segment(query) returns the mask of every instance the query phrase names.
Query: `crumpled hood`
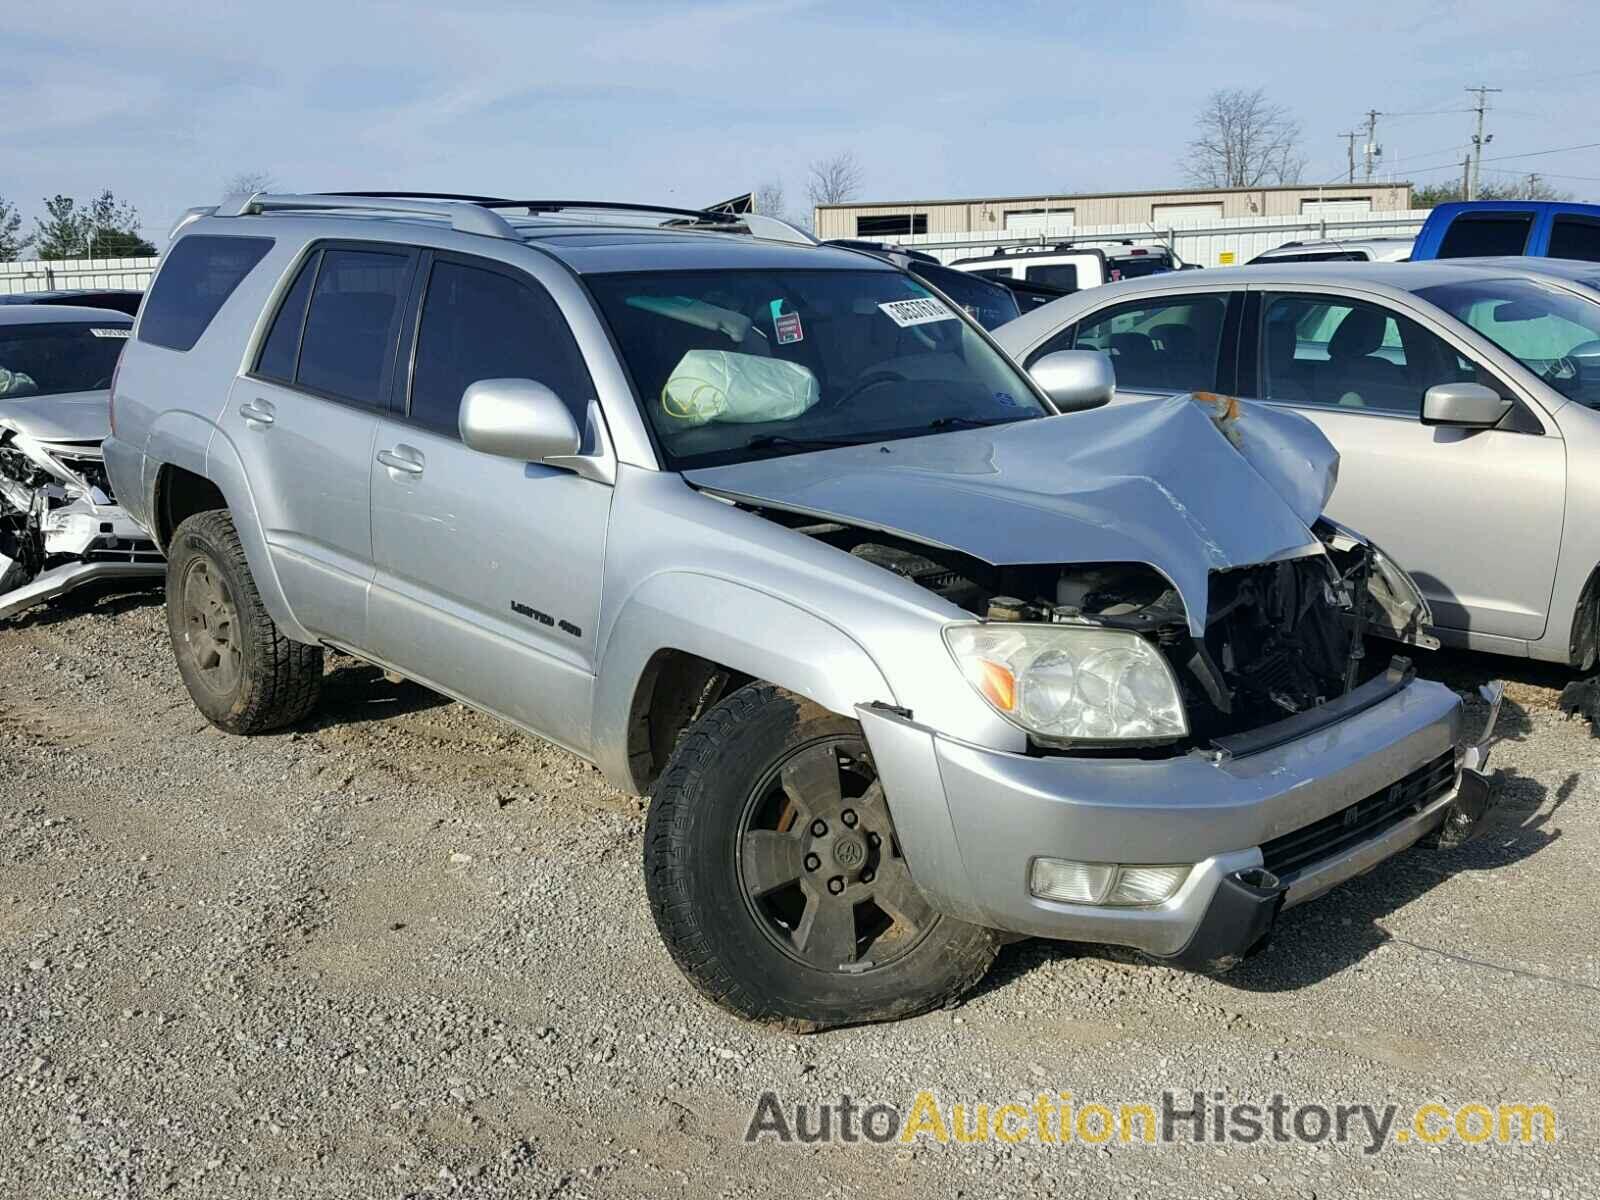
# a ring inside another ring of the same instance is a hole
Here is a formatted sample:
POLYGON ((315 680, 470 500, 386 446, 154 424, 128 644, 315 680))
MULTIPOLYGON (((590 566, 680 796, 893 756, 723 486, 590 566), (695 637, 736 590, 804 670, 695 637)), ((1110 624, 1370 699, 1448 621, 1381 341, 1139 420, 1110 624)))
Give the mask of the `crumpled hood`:
POLYGON ((0 400, 0 424, 41 442, 102 442, 110 434, 109 393, 106 389, 84 392, 0 400))
POLYGON ((1240 445, 1232 445, 1199 402, 1182 395, 988 428, 822 451, 686 472, 692 485, 730 498, 834 520, 956 550, 996 565, 1141 561, 1161 572, 1179 589, 1193 632, 1203 634, 1211 572, 1321 551, 1310 526, 1320 514, 1336 478, 1337 452, 1316 427, 1300 416, 1246 403, 1233 427, 1240 445))

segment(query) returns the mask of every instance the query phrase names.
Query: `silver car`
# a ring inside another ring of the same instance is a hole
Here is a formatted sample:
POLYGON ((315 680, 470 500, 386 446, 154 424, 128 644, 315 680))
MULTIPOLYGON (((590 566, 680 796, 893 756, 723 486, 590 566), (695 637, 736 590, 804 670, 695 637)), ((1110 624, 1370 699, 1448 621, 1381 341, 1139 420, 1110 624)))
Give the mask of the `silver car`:
POLYGON ((1442 642, 1592 669, 1600 640, 1600 524, 1589 517, 1600 508, 1600 311, 1593 288, 1573 281, 1584 272, 1600 276, 1593 264, 1572 264, 1572 278, 1540 273, 1538 262, 1442 262, 1350 265, 1268 264, 1133 282, 1053 303, 996 330, 996 338, 1025 366, 1065 348, 1095 349, 1112 356, 1121 396, 1138 397, 1205 388, 1311 418, 1340 451, 1339 481, 1327 513, 1371 535, 1411 571, 1428 600, 1442 642))
POLYGON ((223 730, 257 734, 300 721, 316 704, 324 645, 345 649, 583 755, 618 786, 652 795, 644 846, 649 902, 672 957, 701 992, 741 1015, 799 1029, 907 1015, 950 1001, 981 977, 1004 939, 1019 934, 1119 943, 1185 966, 1224 968, 1261 945, 1278 914, 1422 840, 1447 845, 1472 833, 1490 804, 1479 748, 1459 749, 1461 701, 1382 644, 1426 639, 1427 609, 1406 574, 1358 535, 1321 518, 1335 457, 1313 425, 1286 413, 1236 414, 1184 397, 1066 418, 1056 408, 1107 398, 1113 383, 1102 356, 1067 353, 1026 377, 958 306, 879 256, 822 245, 770 219, 599 204, 327 195, 264 197, 186 221, 163 260, 119 373, 106 461, 132 510, 168 552, 167 615, 180 672, 198 708, 223 730))
POLYGON ((10 617, 93 581, 160 576, 166 569, 153 543, 115 501, 102 458, 101 444, 109 430, 109 387, 120 352, 129 337, 132 318, 115 310, 54 305, 0 305, 0 618, 10 617))

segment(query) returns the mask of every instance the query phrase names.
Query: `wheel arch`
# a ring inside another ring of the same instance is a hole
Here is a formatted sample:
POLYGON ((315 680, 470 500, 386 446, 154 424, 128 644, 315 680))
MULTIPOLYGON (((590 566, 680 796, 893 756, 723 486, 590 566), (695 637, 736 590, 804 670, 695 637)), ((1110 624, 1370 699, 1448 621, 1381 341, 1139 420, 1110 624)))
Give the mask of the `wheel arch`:
POLYGON ((1569 644, 1569 664, 1581 671, 1592 669, 1600 658, 1600 564, 1590 573, 1580 593, 1574 613, 1569 644))
POLYGON ((781 687, 853 720, 855 705, 876 700, 895 703, 882 671, 862 646, 837 626, 789 601, 731 580, 682 571, 654 575, 629 596, 611 627, 599 662, 594 719, 594 760, 614 785, 640 794, 649 790, 678 736, 699 713, 742 684, 759 680, 781 687))
POLYGON ((287 637, 314 645, 320 640, 295 619, 273 563, 244 467, 231 443, 221 437, 213 438, 205 454, 203 471, 167 460, 156 468, 151 498, 151 522, 156 540, 165 553, 169 548, 171 536, 183 519, 211 508, 224 508, 230 513, 263 606, 287 637))

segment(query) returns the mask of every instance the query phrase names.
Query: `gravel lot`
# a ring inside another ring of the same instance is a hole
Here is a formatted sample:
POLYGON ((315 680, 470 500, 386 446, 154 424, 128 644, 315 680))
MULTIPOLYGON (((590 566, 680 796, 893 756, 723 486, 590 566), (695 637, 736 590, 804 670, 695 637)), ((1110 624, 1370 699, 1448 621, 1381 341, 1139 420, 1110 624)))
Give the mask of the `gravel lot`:
POLYGON ((1589 1197, 1600 1194, 1596 1067, 1600 1062, 1600 945, 1593 888, 1600 877, 1600 741, 1553 710, 1558 673, 1463 655, 1430 665, 1463 689, 1510 668, 1509 740, 1495 751, 1502 801, 1489 835, 1454 856, 1413 852, 1285 917, 1273 948, 1222 981, 1175 973, 1114 950, 1030 942, 1008 947, 990 978, 958 1011, 801 1039, 742 1024, 697 999, 656 941, 639 875, 642 802, 614 791, 576 759, 349 659, 332 660, 322 720, 312 729, 246 741, 214 732, 190 705, 173 666, 157 593, 97 593, 0 626, 0 1193, 9 1196, 716 1196, 1589 1197), (1558 1108, 1556 1146, 1283 1146, 747 1146, 740 1140, 762 1089, 792 1101, 909 1102, 919 1086, 953 1099, 1000 1101, 1066 1089, 1082 1101, 1157 1101, 1162 1090, 1227 1089, 1232 1099, 1418 1104, 1542 1100, 1558 1108))

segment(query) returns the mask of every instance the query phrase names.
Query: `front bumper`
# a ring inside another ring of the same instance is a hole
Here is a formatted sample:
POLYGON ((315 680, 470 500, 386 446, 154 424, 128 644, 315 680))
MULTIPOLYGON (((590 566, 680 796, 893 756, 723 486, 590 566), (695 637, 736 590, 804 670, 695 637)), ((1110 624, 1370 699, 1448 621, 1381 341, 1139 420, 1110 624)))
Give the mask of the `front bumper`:
POLYGON ((1462 773, 1456 746, 1461 722, 1461 700, 1441 684, 1415 680, 1338 722, 1249 754, 1148 760, 1058 756, 1032 757, 964 744, 919 725, 906 713, 871 704, 857 709, 892 811, 898 838, 915 881, 937 908, 963 920, 1024 935, 1124 945, 1189 966, 1223 966, 1258 944, 1280 909, 1309 900, 1437 831, 1464 800, 1487 794, 1481 777, 1462 773), (1033 897, 1028 888, 1029 865, 1037 856, 1130 864, 1195 864, 1175 896, 1157 906, 1123 907, 1063 903, 1033 897), (1449 777, 1418 806, 1392 818, 1353 844, 1344 839, 1329 856, 1299 866, 1283 881, 1265 871, 1262 846, 1373 799, 1442 758, 1449 777))

